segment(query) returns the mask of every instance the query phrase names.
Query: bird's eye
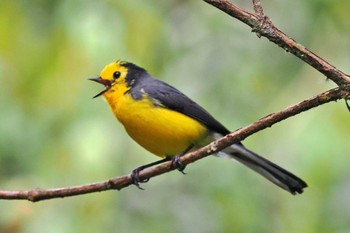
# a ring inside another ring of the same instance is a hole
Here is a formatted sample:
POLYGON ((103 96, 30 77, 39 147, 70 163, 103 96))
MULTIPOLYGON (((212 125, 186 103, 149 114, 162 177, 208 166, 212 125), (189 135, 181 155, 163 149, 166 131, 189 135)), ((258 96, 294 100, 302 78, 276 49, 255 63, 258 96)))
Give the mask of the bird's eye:
POLYGON ((117 71, 113 73, 113 79, 115 80, 119 78, 121 74, 119 71, 117 71))

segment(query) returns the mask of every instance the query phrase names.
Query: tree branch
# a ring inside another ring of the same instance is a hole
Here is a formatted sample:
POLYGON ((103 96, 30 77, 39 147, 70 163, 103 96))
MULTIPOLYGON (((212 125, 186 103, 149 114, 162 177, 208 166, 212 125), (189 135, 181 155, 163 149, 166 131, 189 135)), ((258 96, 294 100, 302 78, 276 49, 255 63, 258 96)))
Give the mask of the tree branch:
MULTIPOLYGON (((204 147, 192 152, 186 154, 180 158, 180 162, 185 165, 192 163, 211 154, 215 153, 236 142, 241 141, 250 135, 262 130, 290 117, 318 106, 329 102, 344 98, 348 93, 339 88, 335 88, 328 91, 289 107, 279 112, 271 114, 247 126, 227 135, 220 139, 215 141, 204 147)), ((0 191, 0 199, 20 199, 35 202, 43 200, 73 196, 115 189, 116 190, 120 190, 132 184, 130 176, 129 175, 119 177, 110 179, 106 181, 90 184, 69 187, 50 189, 36 189, 24 191, 0 191)), ((173 170, 171 162, 167 162, 160 165, 143 170, 139 174, 141 180, 145 180, 173 170)))
POLYGON ((350 76, 349 76, 342 72, 332 65, 309 50, 291 38, 274 26, 269 18, 264 15, 260 0, 253 0, 255 14, 246 11, 236 6, 227 0, 203 0, 206 2, 244 23, 252 28, 252 31, 256 33, 258 37, 265 37, 272 42, 276 44, 287 52, 290 52, 323 74, 329 79, 335 82, 339 87, 345 86, 347 90, 349 90, 350 80, 350 76))

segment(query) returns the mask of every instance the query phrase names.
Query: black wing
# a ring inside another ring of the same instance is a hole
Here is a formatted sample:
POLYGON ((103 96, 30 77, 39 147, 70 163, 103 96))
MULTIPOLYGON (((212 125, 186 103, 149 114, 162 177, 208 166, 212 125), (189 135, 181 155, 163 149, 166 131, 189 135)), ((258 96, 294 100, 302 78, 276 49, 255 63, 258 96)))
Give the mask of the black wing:
POLYGON ((145 79, 141 82, 138 82, 133 88, 131 93, 135 99, 141 98, 142 94, 147 93, 149 97, 153 99, 156 106, 158 101, 159 105, 167 108, 181 113, 197 120, 203 124, 209 129, 224 135, 228 134, 230 131, 226 128, 212 116, 204 109, 185 95, 175 88, 166 83, 154 78, 150 75, 146 77, 142 77, 145 79))

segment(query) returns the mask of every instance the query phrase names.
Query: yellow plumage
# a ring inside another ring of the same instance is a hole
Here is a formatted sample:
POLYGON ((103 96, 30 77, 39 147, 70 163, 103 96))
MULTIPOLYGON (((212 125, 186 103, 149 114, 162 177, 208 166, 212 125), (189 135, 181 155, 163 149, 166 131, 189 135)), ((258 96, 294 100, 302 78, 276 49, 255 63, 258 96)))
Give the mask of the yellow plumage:
POLYGON ((123 94, 126 91, 125 84, 124 87, 118 87, 114 88, 114 92, 108 93, 104 95, 117 119, 122 123, 128 133, 136 142, 149 151, 154 154, 161 157, 177 155, 186 149, 189 145, 194 144, 203 138, 207 130, 201 123, 187 116, 175 111, 159 106, 154 106, 153 102, 146 95, 140 100, 135 101, 129 93, 123 94))
POLYGON ((124 126, 129 135, 138 143, 146 149, 155 154, 161 157, 177 155, 186 149, 190 145, 195 143, 205 135, 206 129, 203 125, 191 118, 180 113, 161 107, 154 107, 152 102, 145 98, 138 101, 134 101, 131 96, 127 94, 120 98, 119 102, 113 110, 118 119, 124 126), (133 109, 139 109, 136 111, 133 109))

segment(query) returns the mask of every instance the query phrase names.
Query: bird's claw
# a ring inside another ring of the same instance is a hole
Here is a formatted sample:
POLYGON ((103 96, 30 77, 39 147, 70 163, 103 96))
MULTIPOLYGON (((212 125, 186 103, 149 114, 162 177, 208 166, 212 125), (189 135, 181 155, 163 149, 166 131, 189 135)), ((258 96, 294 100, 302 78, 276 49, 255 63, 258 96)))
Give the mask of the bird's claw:
POLYGON ((174 156, 171 161, 171 167, 174 168, 175 168, 183 174, 186 175, 186 172, 185 174, 184 170, 186 167, 186 166, 182 164, 180 160, 180 156, 176 155, 178 156, 174 156))
POLYGON ((133 170, 130 175, 132 183, 133 184, 138 188, 141 190, 143 190, 145 189, 140 186, 140 183, 145 183, 149 181, 149 178, 143 179, 141 180, 139 176, 139 173, 142 169, 137 168, 133 170))

